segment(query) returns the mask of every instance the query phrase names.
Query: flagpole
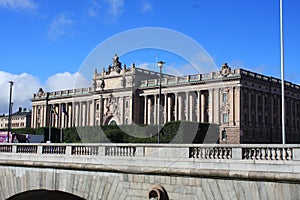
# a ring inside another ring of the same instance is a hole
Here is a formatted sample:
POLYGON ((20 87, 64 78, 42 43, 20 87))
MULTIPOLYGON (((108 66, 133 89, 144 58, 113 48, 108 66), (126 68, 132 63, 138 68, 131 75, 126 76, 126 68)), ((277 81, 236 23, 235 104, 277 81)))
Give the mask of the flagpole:
POLYGON ((283 0, 280 0, 280 48, 281 48, 280 52, 281 58, 280 56, 281 62, 281 79, 282 97, 282 144, 284 144, 286 143, 285 132, 285 91, 284 74, 284 49, 283 32, 283 0))

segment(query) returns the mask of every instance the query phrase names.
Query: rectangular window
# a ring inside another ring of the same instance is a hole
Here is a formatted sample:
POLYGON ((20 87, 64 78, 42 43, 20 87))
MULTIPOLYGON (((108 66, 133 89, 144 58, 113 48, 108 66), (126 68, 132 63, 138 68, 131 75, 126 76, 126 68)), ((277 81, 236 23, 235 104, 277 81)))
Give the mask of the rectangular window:
POLYGON ((228 113, 223 113, 223 123, 228 123, 228 113))
POLYGON ((222 96, 222 100, 223 102, 227 102, 228 100, 228 96, 226 92, 224 92, 222 96))

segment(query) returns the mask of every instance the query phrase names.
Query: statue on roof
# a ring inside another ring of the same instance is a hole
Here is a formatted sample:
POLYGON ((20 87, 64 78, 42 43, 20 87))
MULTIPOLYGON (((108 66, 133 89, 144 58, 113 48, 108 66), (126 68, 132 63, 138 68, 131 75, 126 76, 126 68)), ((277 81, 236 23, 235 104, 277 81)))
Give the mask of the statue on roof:
POLYGON ((112 71, 117 71, 115 72, 120 73, 122 69, 121 64, 121 62, 119 62, 119 58, 117 54, 116 53, 113 59, 113 62, 112 71))

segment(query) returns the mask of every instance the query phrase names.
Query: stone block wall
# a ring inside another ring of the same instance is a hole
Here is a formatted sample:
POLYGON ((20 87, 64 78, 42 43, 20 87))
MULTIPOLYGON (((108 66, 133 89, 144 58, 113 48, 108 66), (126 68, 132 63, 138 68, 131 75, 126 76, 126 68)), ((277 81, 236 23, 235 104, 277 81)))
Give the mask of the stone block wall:
POLYGON ((170 200, 185 199, 185 200, 210 199, 265 199, 300 199, 300 185, 297 183, 268 182, 260 181, 232 179, 215 179, 211 177, 194 177, 145 174, 139 174, 118 172, 82 171, 45 168, 30 168, 6 166, 0 166, 0 184, 1 188, 0 199, 6 199, 23 192, 35 190, 45 190, 66 192, 88 200, 98 199, 113 200, 135 200, 148 199, 149 188, 157 183, 163 186, 168 194, 170 200))

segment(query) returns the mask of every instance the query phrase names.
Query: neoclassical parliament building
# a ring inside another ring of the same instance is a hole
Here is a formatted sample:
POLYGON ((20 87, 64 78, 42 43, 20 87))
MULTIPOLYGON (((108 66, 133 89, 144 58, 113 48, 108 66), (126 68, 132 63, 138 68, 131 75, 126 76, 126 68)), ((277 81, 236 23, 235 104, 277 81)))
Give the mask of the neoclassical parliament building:
MULTIPOLYGON (((191 121, 217 124, 220 128, 219 139, 220 143, 281 143, 281 81, 276 78, 259 74, 242 69, 231 69, 226 63, 218 71, 209 73, 183 76, 175 76, 138 68, 134 64, 128 68, 119 61, 119 57, 115 55, 112 64, 107 69, 100 72, 94 71, 92 87, 49 92, 45 92, 41 88, 32 98, 32 117, 31 124, 33 128, 50 126, 59 128, 116 124, 162 124, 172 121, 191 121), (159 107, 159 90, 161 90, 161 98, 159 107)), ((286 141, 292 143, 299 143, 300 123, 300 86, 289 82, 285 82, 286 132, 286 141)))

